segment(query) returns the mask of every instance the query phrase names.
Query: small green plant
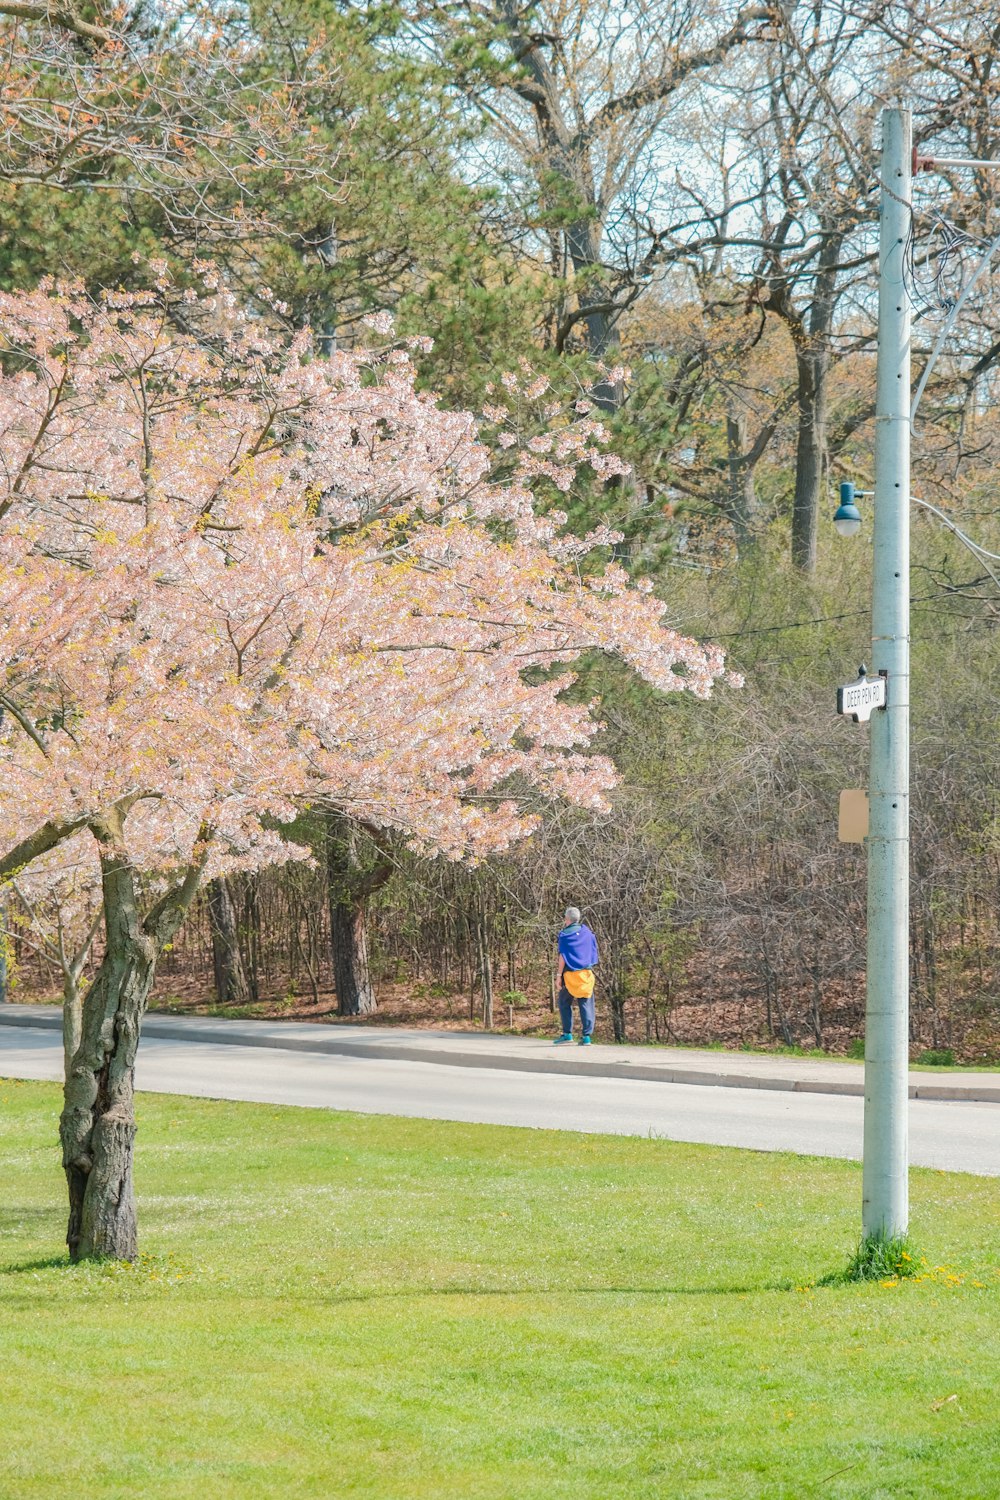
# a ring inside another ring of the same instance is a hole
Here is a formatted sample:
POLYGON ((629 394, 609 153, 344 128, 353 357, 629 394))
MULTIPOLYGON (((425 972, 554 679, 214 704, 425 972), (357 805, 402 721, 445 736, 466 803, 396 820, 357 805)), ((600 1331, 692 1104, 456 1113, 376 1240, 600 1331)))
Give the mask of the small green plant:
POLYGON ((865 1054, 865 1045, 864 1038, 860 1037, 852 1040, 847 1051, 847 1057, 854 1060, 864 1060, 865 1054))
POLYGON ((879 1282, 883 1284, 896 1284, 899 1280, 916 1275, 923 1263, 919 1254, 906 1235, 891 1236, 871 1235, 861 1239, 853 1255, 845 1268, 822 1279, 819 1284, 825 1286, 865 1282, 879 1282))
POLYGON ((951 1067, 955 1065, 955 1056, 952 1049, 927 1049, 918 1055, 916 1061, 920 1064, 934 1066, 951 1067))
POLYGON ((527 997, 525 993, 519 990, 509 990, 504 992, 502 998, 503 1002, 509 1006, 518 1006, 527 1003, 527 997))

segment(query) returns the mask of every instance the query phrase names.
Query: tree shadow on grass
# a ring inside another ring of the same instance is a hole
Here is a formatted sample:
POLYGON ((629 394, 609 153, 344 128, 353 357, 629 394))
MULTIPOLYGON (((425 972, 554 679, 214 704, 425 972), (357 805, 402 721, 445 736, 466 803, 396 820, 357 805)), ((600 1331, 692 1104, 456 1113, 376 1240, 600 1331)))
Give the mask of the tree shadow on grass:
MULTIPOLYGON (((652 1286, 630 1286, 622 1285, 579 1287, 564 1287, 551 1284, 515 1287, 496 1287, 469 1285, 434 1287, 417 1286, 324 1293, 295 1299, 335 1305, 365 1304, 393 1300, 412 1300, 456 1297, 487 1298, 576 1297, 590 1299, 625 1296, 632 1297, 661 1297, 665 1296, 706 1297, 748 1296, 801 1291, 824 1285, 812 1277, 798 1282, 784 1278, 759 1283, 717 1284, 690 1286, 671 1284, 652 1286)), ((16 1275, 52 1269, 76 1270, 80 1267, 94 1266, 95 1261, 71 1262, 66 1251, 59 1254, 0 1264, 0 1275, 16 1275)))
POLYGON ((0 1275, 14 1275, 28 1273, 35 1271, 59 1268, 70 1268, 72 1264, 66 1251, 59 1255, 54 1255, 18 1262, 0 1263, 0 1275))
POLYGON ((65 1213, 57 1205, 38 1205, 8 1206, 0 1211, 0 1275, 10 1275, 70 1265, 68 1253, 64 1248, 60 1253, 23 1260, 7 1258, 25 1248, 25 1242, 59 1243, 65 1235, 65 1213))
POLYGON ((31 1220, 35 1221, 59 1217, 62 1211, 60 1206, 53 1203, 45 1204, 27 1205, 0 1209, 0 1234, 9 1232, 24 1222, 31 1220))
POLYGON ((361 1304, 386 1300, 455 1297, 486 1298, 577 1297, 590 1300, 603 1297, 660 1297, 665 1296, 708 1297, 745 1296, 802 1291, 807 1285, 810 1290, 818 1284, 814 1280, 800 1281, 787 1278, 754 1284, 738 1284, 634 1286, 565 1287, 551 1285, 495 1288, 476 1286, 416 1287, 322 1294, 316 1300, 337 1305, 361 1304))

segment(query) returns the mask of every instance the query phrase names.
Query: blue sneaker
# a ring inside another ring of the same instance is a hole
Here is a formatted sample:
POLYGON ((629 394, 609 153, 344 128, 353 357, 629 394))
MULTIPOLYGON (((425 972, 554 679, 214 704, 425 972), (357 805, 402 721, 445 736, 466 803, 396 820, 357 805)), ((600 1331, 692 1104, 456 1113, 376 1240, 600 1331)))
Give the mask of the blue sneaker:
POLYGON ((591 1037, 589 1034, 585 1034, 580 1038, 579 1045, 584 1046, 591 1045, 591 1037))
POLYGON ((558 1045, 572 1042, 573 1038, 571 1033, 564 1033, 554 1039, 553 1045, 558 1045))

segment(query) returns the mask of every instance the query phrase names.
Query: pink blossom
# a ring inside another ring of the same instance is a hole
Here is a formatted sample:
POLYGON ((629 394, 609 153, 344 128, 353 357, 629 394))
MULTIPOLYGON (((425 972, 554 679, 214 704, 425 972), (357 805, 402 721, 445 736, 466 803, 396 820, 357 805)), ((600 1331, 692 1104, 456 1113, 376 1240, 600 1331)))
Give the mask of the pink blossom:
POLYGON ((370 313, 363 316, 362 321, 365 325, 380 335, 391 335, 394 330, 394 319, 390 313, 384 310, 370 313))
POLYGON ((163 315, 160 294, 115 294, 93 304, 80 288, 42 284, 34 293, 0 294, 0 336, 24 360, 0 372, 0 688, 6 710, 0 723, 0 836, 7 851, 46 825, 70 830, 47 868, 61 880, 107 809, 127 805, 125 834, 132 859, 155 881, 184 868, 210 829, 209 874, 307 856, 288 829, 303 807, 324 801, 401 834, 417 849, 473 858, 530 834, 535 819, 502 791, 513 785, 599 809, 614 770, 587 750, 599 727, 591 706, 565 703, 566 675, 526 681, 526 668, 566 664, 593 647, 617 654, 658 688, 706 697, 726 672, 723 656, 663 626, 664 605, 635 587, 616 565, 580 582, 576 560, 619 536, 603 526, 582 539, 565 533, 565 512, 536 512, 532 487, 569 492, 583 463, 621 472, 586 411, 572 426, 534 437, 502 482, 469 414, 446 411, 418 385, 405 348, 389 362, 360 352, 310 360, 307 333, 276 341, 228 297, 199 293, 188 312, 215 335, 203 341, 180 334, 163 315))

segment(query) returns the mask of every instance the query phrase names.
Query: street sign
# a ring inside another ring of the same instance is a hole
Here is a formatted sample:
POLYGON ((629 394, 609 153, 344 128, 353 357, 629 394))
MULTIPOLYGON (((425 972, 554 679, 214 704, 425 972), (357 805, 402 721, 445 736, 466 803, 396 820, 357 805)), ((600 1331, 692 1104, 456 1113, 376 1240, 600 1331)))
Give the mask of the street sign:
POLYGON ((849 716, 856 722, 867 722, 873 710, 877 708, 885 708, 887 701, 887 673, 881 671, 877 677, 869 678, 863 665, 859 670, 859 676, 855 682, 837 688, 837 714, 849 716))

